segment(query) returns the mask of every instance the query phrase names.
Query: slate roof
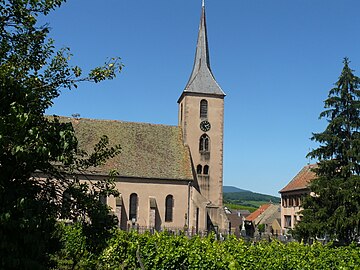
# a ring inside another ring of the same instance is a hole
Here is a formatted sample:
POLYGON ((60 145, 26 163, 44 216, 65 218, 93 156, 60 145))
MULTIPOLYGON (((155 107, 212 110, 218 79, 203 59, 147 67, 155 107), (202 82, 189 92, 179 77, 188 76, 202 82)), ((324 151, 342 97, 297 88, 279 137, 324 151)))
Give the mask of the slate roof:
POLYGON ((120 144, 121 148, 121 153, 115 157, 107 161, 105 165, 97 169, 92 173, 99 174, 108 174, 109 170, 115 169, 119 172, 120 176, 127 177, 164 179, 175 180, 193 180, 189 148, 182 143, 182 132, 180 127, 154 124, 128 122, 109 120, 100 120, 80 118, 71 118, 61 117, 61 121, 71 121, 74 128, 81 148, 88 152, 92 151, 93 147, 99 140, 102 135, 107 135, 111 145, 120 144))
POLYGON ((284 188, 279 191, 279 193, 298 190, 307 189, 309 182, 315 178, 316 178, 316 174, 312 171, 312 169, 317 167, 317 165, 315 164, 305 166, 284 188))
POLYGON ((187 84, 183 93, 193 93, 210 94, 224 96, 226 95, 216 81, 211 70, 210 66, 210 62, 208 44, 206 23, 205 8, 204 2, 203 4, 199 28, 195 59, 192 72, 189 80, 187 84))
POLYGON ((250 215, 252 213, 248 210, 237 210, 237 213, 239 213, 244 217, 246 217, 250 215))
POLYGON ((227 217, 233 228, 240 228, 241 225, 242 227, 242 217, 240 216, 236 213, 229 213, 231 214, 226 214, 227 217))

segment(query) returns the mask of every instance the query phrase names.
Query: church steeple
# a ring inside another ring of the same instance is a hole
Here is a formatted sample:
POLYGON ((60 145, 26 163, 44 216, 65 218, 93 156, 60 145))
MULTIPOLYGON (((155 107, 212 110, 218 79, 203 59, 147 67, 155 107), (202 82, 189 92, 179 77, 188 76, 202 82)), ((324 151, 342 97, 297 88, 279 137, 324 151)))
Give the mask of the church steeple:
POLYGON ((194 177, 193 188, 194 186, 193 198, 194 206, 190 218, 195 221, 200 217, 208 217, 208 220, 203 219, 204 224, 211 224, 224 228, 229 227, 225 225, 226 215, 222 212, 223 158, 223 150, 224 108, 224 99, 225 95, 221 88, 217 83, 211 71, 210 65, 206 24, 205 5, 203 1, 194 65, 190 78, 178 101, 179 105, 179 126, 181 127, 183 143, 189 147, 193 166, 194 177), (201 208, 203 204, 207 204, 206 212, 200 213, 195 210, 201 208))
POLYGON ((209 53, 208 44, 206 23, 205 6, 204 0, 202 2, 202 9, 200 22, 198 36, 196 51, 195 55, 195 59, 192 72, 189 80, 184 90, 183 94, 188 93, 195 93, 210 94, 224 96, 226 95, 216 81, 211 71, 209 53))

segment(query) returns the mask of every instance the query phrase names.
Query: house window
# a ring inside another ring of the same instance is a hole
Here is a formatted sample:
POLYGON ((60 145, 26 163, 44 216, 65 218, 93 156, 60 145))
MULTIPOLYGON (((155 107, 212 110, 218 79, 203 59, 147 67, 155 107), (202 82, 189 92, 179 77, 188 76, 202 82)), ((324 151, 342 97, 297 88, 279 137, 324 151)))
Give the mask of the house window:
POLYGON ((292 196, 290 197, 289 198, 289 206, 292 207, 294 206, 294 197, 292 196))
POLYGON ((130 196, 129 209, 129 220, 137 220, 137 216, 138 202, 138 195, 136 193, 132 193, 130 196))
POLYGON ((284 218, 285 224, 285 228, 291 228, 292 224, 291 219, 291 215, 285 215, 284 218))
POLYGON ((206 165, 204 167, 203 173, 204 175, 208 175, 209 173, 209 167, 210 166, 206 165))
POLYGON ((202 152, 209 152, 209 137, 205 134, 204 134, 200 137, 199 146, 199 151, 202 152))
POLYGON ((301 194, 299 201, 299 206, 301 206, 304 200, 306 195, 305 194, 301 194))
POLYGON ((200 118, 207 118, 208 112, 208 104, 207 100, 204 99, 200 101, 200 118))
POLYGON ((168 195, 166 198, 165 205, 165 222, 169 222, 173 221, 173 207, 174 203, 173 197, 172 195, 168 195))
POLYGON ((198 164, 200 165, 197 165, 197 174, 202 174, 202 165, 198 164))

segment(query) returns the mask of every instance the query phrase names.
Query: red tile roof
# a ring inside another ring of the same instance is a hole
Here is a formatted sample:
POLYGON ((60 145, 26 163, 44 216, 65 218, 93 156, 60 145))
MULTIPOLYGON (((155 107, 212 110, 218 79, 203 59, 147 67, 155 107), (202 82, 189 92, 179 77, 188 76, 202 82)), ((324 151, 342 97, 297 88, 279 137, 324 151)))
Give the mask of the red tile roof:
POLYGON ((297 190, 306 189, 307 189, 309 182, 316 178, 316 174, 312 171, 312 169, 317 167, 317 165, 315 164, 305 166, 284 188, 279 191, 280 193, 297 190))
POLYGON ((248 216, 246 218, 247 221, 253 221, 267 209, 272 204, 265 204, 263 205, 262 205, 255 211, 248 216))

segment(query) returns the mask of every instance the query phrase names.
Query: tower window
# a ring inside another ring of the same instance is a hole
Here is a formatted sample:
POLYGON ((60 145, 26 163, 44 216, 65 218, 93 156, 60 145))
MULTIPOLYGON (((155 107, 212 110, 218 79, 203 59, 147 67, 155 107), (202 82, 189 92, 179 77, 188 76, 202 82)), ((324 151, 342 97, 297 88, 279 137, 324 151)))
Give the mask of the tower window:
POLYGON ((138 200, 138 195, 136 193, 132 193, 130 196, 129 209, 129 220, 133 220, 133 219, 137 220, 137 216, 138 200))
POLYGON ((206 165, 204 167, 203 173, 204 175, 208 175, 209 173, 209 167, 210 166, 206 165))
POLYGON ((200 137, 199 146, 199 151, 202 152, 209 152, 209 139, 208 135, 204 134, 200 137))
POLYGON ((198 164, 200 165, 197 165, 197 174, 202 174, 202 165, 198 164))
POLYGON ((165 203, 165 222, 169 222, 173 221, 173 207, 174 203, 173 197, 172 195, 168 195, 166 198, 165 203))
POLYGON ((208 101, 204 99, 200 101, 200 118, 207 118, 208 116, 208 101))

